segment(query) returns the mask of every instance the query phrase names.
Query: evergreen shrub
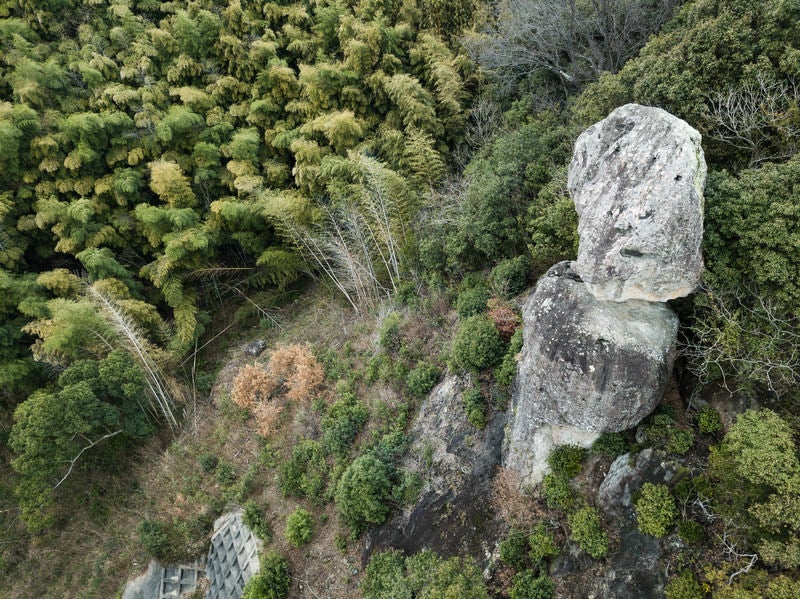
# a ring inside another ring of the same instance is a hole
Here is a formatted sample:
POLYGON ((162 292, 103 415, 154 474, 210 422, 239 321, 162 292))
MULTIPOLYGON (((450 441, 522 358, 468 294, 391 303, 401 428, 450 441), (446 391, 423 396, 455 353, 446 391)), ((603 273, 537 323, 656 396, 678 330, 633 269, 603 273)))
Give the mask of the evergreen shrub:
POLYGON ((499 296, 509 299, 521 293, 528 287, 530 264, 529 260, 526 255, 521 255, 514 258, 502 260, 492 270, 489 277, 492 288, 499 296))
POLYGON ((642 487, 640 496, 635 502, 635 508, 639 531, 658 538, 663 537, 674 524, 678 515, 677 509, 669 488, 665 485, 646 482, 642 487))
POLYGON ((487 407, 486 400, 484 396, 479 389, 473 387, 464 391, 462 395, 462 400, 466 414, 467 419, 472 426, 479 429, 483 429, 487 424, 486 411, 487 407))
POLYGON ((540 575, 531 570, 526 570, 515 575, 510 595, 511 599, 552 599, 554 596, 554 586, 548 575, 540 575))
POLYGON ((451 352, 452 360, 455 366, 464 370, 480 371, 496 365, 501 361, 504 353, 504 346, 501 336, 490 320, 484 315, 476 315, 467 318, 460 324, 453 343, 451 352))
POLYGON ((575 445, 563 445, 555 448, 547 458, 547 462, 554 474, 568 478, 574 478, 580 471, 583 459, 586 455, 586 449, 575 445))
POLYGON ((602 559, 607 553, 609 540, 607 534, 603 529, 599 515, 596 509, 588 506, 579 509, 568 516, 568 523, 571 530, 570 534, 570 538, 578 543, 581 548, 594 559, 602 559))
POLYGON ((456 310, 460 319, 464 319, 482 313, 486 310, 489 297, 488 292, 481 284, 464 290, 457 296, 456 303, 456 310))
POLYGON ((309 542, 313 533, 314 524, 312 515, 306 510, 302 508, 297 508, 293 513, 288 516, 285 532, 285 536, 290 543, 296 547, 303 546, 309 542))
POLYGON ((406 378, 406 383, 409 393, 416 398, 423 398, 437 384, 441 375, 440 369, 435 365, 425 361, 420 361, 408 374, 406 378))

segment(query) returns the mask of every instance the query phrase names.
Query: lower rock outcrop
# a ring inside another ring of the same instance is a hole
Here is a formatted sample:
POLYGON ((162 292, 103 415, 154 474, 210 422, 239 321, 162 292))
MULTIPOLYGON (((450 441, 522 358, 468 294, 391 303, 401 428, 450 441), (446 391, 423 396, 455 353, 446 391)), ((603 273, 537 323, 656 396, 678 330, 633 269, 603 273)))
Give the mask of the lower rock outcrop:
POLYGON ((525 340, 516 387, 517 420, 526 418, 531 424, 544 423, 598 433, 624 430, 633 426, 652 411, 660 400, 671 373, 678 320, 674 313, 664 304, 639 301, 611 302, 597 300, 588 291, 570 262, 562 262, 551 268, 541 280, 523 310, 525 340))

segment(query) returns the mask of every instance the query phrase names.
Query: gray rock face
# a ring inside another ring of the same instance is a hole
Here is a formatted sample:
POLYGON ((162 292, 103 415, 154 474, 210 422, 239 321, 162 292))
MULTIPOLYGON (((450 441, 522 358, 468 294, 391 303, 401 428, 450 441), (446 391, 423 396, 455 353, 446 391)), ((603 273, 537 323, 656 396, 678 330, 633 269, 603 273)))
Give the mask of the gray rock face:
POLYGON ((587 289, 573 269, 573 263, 563 262, 552 267, 540 281, 524 308, 524 346, 516 384, 516 419, 535 427, 537 422, 570 427, 597 433, 624 430, 633 426, 650 413, 661 399, 671 372, 678 319, 666 305, 641 301, 613 302, 598 301, 587 289))
POLYGON ((616 109, 605 119, 586 130, 577 140, 568 176, 568 186, 579 216, 579 251, 575 269, 595 297, 605 300, 622 301, 633 299, 662 302, 689 294, 698 286, 703 265, 700 249, 703 230, 703 189, 707 173, 699 133, 685 122, 658 108, 629 104, 616 109))
POLYGON ((597 497, 597 505, 608 517, 620 520, 634 521, 634 511, 632 498, 641 488, 646 481, 656 484, 672 484, 678 469, 675 463, 667 461, 665 455, 648 448, 635 455, 627 454, 618 457, 611 465, 606 476, 598 490, 597 497))
POLYGON ((429 395, 421 406, 408 434, 414 441, 403 465, 406 470, 419 474, 425 482, 416 501, 386 523, 368 532, 363 557, 364 565, 372 553, 390 548, 400 549, 409 556, 426 548, 434 550, 442 556, 470 555, 482 564, 491 552, 492 540, 500 536, 504 528, 490 501, 492 477, 499 463, 505 422, 505 414, 497 412, 483 430, 478 430, 467 421, 462 398, 463 391, 470 386, 469 378, 448 376, 429 395))

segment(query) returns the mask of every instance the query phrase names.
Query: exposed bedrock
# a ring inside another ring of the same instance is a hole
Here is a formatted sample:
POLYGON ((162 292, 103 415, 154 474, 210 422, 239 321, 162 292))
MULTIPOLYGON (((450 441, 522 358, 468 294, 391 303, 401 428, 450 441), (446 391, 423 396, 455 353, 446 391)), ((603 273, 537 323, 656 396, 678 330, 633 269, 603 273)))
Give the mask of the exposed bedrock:
POLYGON ((684 121, 658 108, 629 104, 615 110, 605 119, 589 128, 578 138, 569 169, 568 186, 579 216, 579 249, 575 269, 595 297, 605 300, 622 301, 633 299, 662 302, 689 294, 698 286, 703 266, 700 247, 703 233, 703 190, 706 174, 700 134, 684 121))
POLYGON ((625 430, 636 425, 653 410, 661 399, 671 373, 678 322, 676 315, 665 304, 634 300, 623 302, 601 301, 592 295, 574 270, 572 262, 561 262, 553 267, 543 276, 523 309, 524 343, 513 395, 514 412, 507 434, 504 464, 520 473, 527 482, 537 483, 544 472, 544 462, 552 446, 569 443, 588 446, 599 433, 625 430))

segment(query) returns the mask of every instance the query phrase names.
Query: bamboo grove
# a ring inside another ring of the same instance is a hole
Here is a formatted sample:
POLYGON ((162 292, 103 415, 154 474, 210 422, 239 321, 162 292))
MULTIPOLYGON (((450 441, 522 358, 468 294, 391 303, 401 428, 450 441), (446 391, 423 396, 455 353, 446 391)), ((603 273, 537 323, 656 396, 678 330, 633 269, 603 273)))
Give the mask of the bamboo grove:
POLYGON ((174 396, 155 364, 175 364, 203 334, 211 311, 230 290, 243 294, 266 288, 282 290, 309 271, 327 269, 355 307, 375 300, 396 288, 404 257, 413 245, 409 223, 421 195, 444 176, 447 150, 460 142, 477 79, 465 55, 454 53, 438 32, 467 22, 471 13, 467 3, 439 3, 424 8, 414 2, 334 0, 258 2, 252 0, 171 2, 148 0, 59 0, 36 2, 0 1, 0 393, 3 429, 8 432, 16 405, 30 395, 29 408, 19 408, 10 444, 20 455, 15 469, 34 472, 19 459, 51 464, 38 476, 31 504, 38 506, 58 480, 64 463, 88 444, 125 427, 129 401, 152 403, 168 423, 174 423, 174 396), (132 389, 105 396, 83 376, 73 381, 67 370, 83 360, 103 361, 120 349, 143 373, 132 389), (44 414, 54 406, 31 391, 61 372, 56 395, 74 383, 87 383, 59 400, 65 409, 55 415, 44 414), (48 444, 43 437, 65 432, 65 446, 56 451, 28 447, 48 444), (51 420, 68 416, 73 408, 81 423, 51 420))

